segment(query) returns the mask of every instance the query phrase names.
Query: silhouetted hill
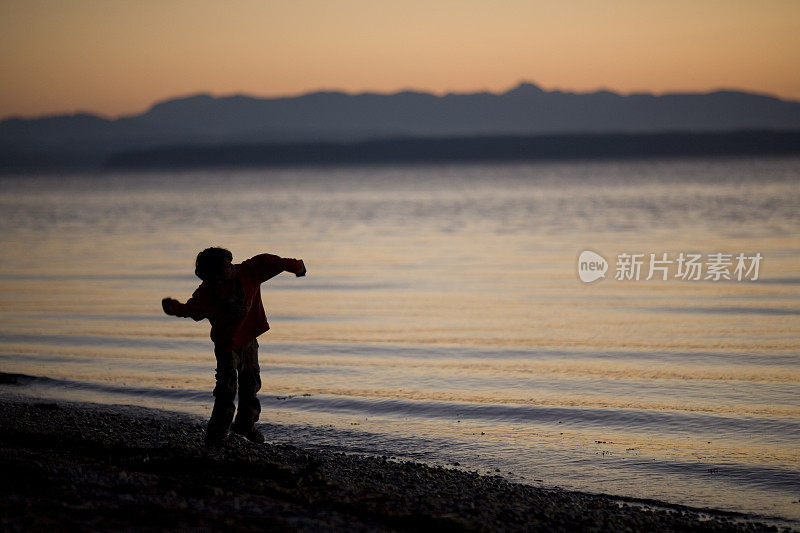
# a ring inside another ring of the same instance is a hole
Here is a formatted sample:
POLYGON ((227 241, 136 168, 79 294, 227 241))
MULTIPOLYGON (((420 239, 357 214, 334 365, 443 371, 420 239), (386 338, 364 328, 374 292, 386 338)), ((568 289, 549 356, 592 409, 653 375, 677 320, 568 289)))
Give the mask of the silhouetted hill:
POLYGON ((593 133, 647 133, 671 131, 702 132, 742 130, 800 130, 800 102, 787 101, 769 96, 733 91, 718 91, 705 94, 623 95, 607 91, 580 93, 543 90, 528 82, 507 92, 436 95, 409 91, 393 94, 318 92, 286 98, 258 98, 241 95, 218 97, 204 94, 172 99, 155 104, 143 114, 112 119, 80 114, 30 119, 13 118, 0 122, 0 167, 28 166, 32 162, 97 164, 113 153, 181 145, 230 145, 308 142, 346 142, 405 137, 526 136, 544 134, 593 133))

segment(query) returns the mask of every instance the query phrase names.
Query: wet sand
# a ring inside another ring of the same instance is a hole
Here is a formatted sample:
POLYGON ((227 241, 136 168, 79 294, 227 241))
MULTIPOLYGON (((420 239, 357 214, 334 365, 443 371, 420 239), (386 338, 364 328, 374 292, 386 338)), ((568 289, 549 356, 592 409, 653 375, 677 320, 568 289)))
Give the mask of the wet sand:
POLYGON ((533 487, 463 470, 396 461, 388 458, 310 450, 284 445, 256 445, 235 436, 224 449, 208 450, 202 446, 205 421, 193 416, 136 407, 41 401, 0 396, 0 528, 5 531, 58 530, 213 530, 230 527, 241 531, 304 530, 362 531, 367 530, 569 531, 765 531, 777 529, 743 515, 695 509, 667 504, 533 487))

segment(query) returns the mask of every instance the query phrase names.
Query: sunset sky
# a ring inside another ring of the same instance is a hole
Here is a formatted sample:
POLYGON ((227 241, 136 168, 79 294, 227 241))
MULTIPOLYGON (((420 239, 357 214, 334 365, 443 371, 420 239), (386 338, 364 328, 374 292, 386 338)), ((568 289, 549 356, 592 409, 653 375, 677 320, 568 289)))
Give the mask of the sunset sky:
POLYGON ((82 110, 113 116, 142 112, 156 101, 197 92, 219 95, 242 93, 260 96, 291 95, 320 89, 391 92, 409 88, 436 92, 504 91, 526 79, 548 89, 587 91, 602 88, 623 92, 707 91, 719 88, 736 88, 800 100, 800 0, 673 0, 662 2, 637 0, 548 2, 531 0, 287 0, 283 1, 139 0, 1 0, 0 5, 0 116, 32 116, 82 110))

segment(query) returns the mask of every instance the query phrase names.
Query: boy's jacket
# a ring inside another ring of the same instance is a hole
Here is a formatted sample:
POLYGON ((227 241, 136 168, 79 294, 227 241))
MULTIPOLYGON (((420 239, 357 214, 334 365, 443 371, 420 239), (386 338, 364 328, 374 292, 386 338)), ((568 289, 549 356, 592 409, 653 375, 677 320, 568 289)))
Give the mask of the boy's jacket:
POLYGON ((269 326, 261 298, 260 284, 284 271, 296 273, 300 270, 299 260, 283 258, 269 254, 261 254, 234 266, 237 275, 231 282, 235 287, 232 298, 220 299, 215 293, 214 285, 204 281, 195 291, 188 301, 178 307, 176 315, 182 317, 189 317, 196 321, 208 318, 212 325, 211 338, 218 348, 235 350, 267 331, 269 326))

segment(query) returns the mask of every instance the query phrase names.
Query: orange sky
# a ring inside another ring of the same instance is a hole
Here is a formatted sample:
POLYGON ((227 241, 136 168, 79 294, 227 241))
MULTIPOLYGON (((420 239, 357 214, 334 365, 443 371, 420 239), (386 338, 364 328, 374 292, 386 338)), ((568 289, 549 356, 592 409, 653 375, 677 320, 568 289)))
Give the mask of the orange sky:
POLYGON ((112 116, 141 112, 156 100, 198 92, 268 96, 294 94, 319 89, 391 92, 409 87, 438 93, 482 90, 503 91, 525 79, 547 88, 581 91, 606 88, 622 92, 706 91, 722 87, 749 90, 800 100, 800 0, 571 0, 546 2, 531 0, 266 0, 255 1, 155 0, 1 0, 0 5, 0 117, 36 115, 86 110, 112 116))

